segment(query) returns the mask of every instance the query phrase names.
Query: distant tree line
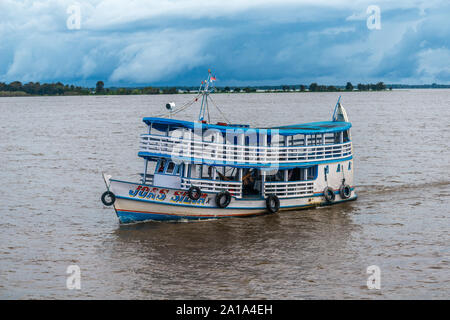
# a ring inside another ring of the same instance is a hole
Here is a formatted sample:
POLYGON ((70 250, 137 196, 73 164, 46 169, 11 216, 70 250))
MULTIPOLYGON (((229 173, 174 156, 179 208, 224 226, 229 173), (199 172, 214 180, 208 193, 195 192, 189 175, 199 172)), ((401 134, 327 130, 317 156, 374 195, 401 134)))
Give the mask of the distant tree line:
POLYGON ((248 86, 243 88, 237 87, 231 87, 227 86, 225 87, 216 87, 215 90, 217 92, 227 93, 234 92, 238 93, 240 92, 244 92, 249 93, 258 91, 256 87, 248 87, 248 86))
MULTIPOLYGON (((23 84, 17 80, 8 84, 0 82, 0 96, 43 95, 138 95, 143 94, 147 95, 162 94, 172 94, 197 92, 198 87, 150 87, 152 86, 134 88, 124 87, 114 87, 106 88, 103 81, 97 81, 95 88, 88 88, 71 85, 65 85, 61 82, 53 83, 48 83, 30 82, 23 84)), ((238 93, 243 92, 248 93, 260 91, 267 92, 306 92, 304 91, 317 92, 354 91, 354 90, 363 91, 379 91, 386 90, 386 86, 382 81, 375 84, 365 84, 359 83, 355 88, 350 81, 345 86, 323 85, 312 83, 309 86, 305 85, 284 85, 278 86, 232 87, 228 86, 222 87, 216 87, 214 91, 220 93, 238 93)))
POLYGON ((45 83, 41 84, 38 82, 31 82, 24 84, 18 81, 15 81, 8 84, 0 82, 0 95, 6 95, 9 93, 13 93, 13 95, 64 95, 68 94, 75 95, 89 94, 89 89, 78 86, 70 85, 65 85, 60 82, 54 83, 45 83))
POLYGON ((6 83, 0 82, 0 96, 15 96, 38 95, 93 95, 91 94, 100 95, 120 95, 143 94, 175 94, 180 92, 176 87, 169 87, 157 88, 153 87, 133 88, 128 88, 124 87, 120 88, 104 88, 104 81, 98 81, 95 88, 87 88, 79 86, 69 85, 65 85, 61 82, 53 83, 48 83, 30 82, 23 84, 17 80, 8 84, 6 83))
POLYGON ((386 86, 383 82, 379 82, 376 84, 363 84, 359 83, 356 88, 360 91, 379 91, 386 90, 386 86))
MULTIPOLYGON (((309 91, 316 92, 323 92, 346 91, 352 91, 355 89, 351 82, 347 82, 347 84, 343 87, 342 87, 319 85, 315 83, 310 84, 309 89, 309 91)), ((379 91, 386 90, 386 86, 383 82, 379 82, 376 84, 363 84, 359 83, 356 87, 358 91, 379 91)))
POLYGON ((355 88, 350 81, 344 86, 324 85, 320 85, 316 83, 311 83, 309 86, 305 85, 288 85, 274 86, 247 87, 242 89, 238 87, 231 88, 229 87, 220 88, 216 88, 216 92, 222 92, 226 93, 231 92, 255 92, 258 90, 268 92, 299 92, 297 91, 303 92, 307 91, 314 92, 325 92, 348 91, 352 91, 356 90, 361 91, 379 91, 386 90, 386 86, 383 82, 379 82, 376 84, 358 84, 356 88, 355 88))

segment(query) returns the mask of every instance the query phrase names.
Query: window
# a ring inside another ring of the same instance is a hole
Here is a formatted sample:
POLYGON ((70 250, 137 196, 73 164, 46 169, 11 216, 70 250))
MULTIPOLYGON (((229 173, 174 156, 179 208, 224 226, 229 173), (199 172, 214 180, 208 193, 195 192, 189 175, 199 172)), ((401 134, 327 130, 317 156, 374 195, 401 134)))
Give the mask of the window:
POLYGON ((288 181, 299 181, 314 180, 316 177, 317 169, 317 165, 305 168, 296 168, 288 170, 288 181))
POLYGON ((166 160, 161 160, 160 159, 158 168, 157 173, 163 173, 165 168, 166 162, 166 160))
POLYGON ((183 171, 183 164, 178 164, 180 165, 176 165, 174 171, 174 173, 172 174, 177 175, 182 175, 183 171))
POLYGON ((304 175, 304 173, 303 175, 304 169, 302 168, 293 168, 295 169, 288 170, 288 181, 300 181, 304 179, 302 179, 304 175))
POLYGON ((294 146, 304 145, 304 135, 302 134, 297 134, 292 137, 292 142, 294 146))
POLYGON ((202 165, 202 173, 201 178, 203 179, 207 179, 211 180, 213 176, 213 172, 214 168, 210 166, 206 165, 202 165))
POLYGON ((217 174, 216 179, 220 180, 231 181, 239 181, 239 170, 238 168, 230 167, 219 167, 215 168, 211 167, 212 169, 217 171, 217 174))
POLYGON ((334 135, 334 143, 341 143, 341 136, 342 132, 336 132, 334 135))
POLYGON ((183 170, 183 166, 182 164, 178 165, 173 162, 164 159, 158 161, 155 171, 155 173, 159 174, 180 175, 182 175, 181 174, 183 170))
POLYGON ((278 170, 275 174, 267 175, 266 176, 266 181, 271 182, 277 182, 284 181, 284 170, 278 170))
POLYGON ((350 141, 349 136, 349 130, 345 130, 343 133, 343 142, 347 142, 350 141))
POLYGON ((202 178, 202 165, 198 164, 193 164, 191 165, 190 166, 190 170, 189 177, 191 178, 198 179, 202 178))
POLYGON ((285 137, 278 134, 274 134, 276 135, 268 135, 268 145, 271 146, 284 146, 285 144, 285 137))
POLYGON ((307 169, 307 180, 314 180, 316 178, 317 166, 312 166, 307 169))
POLYGON ((166 170, 167 175, 168 174, 172 174, 174 170, 175 166, 176 165, 172 162, 169 162, 168 166, 166 170))
POLYGON ((323 144, 334 144, 335 140, 334 134, 332 133, 325 133, 324 136, 324 140, 323 144))

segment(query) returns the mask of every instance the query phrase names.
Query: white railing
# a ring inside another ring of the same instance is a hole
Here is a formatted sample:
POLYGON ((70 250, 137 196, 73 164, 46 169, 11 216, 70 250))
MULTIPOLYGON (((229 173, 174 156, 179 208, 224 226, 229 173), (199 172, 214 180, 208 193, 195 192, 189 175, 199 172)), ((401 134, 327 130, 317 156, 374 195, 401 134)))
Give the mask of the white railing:
POLYGON ((204 192, 218 192, 226 190, 230 192, 231 195, 237 198, 242 198, 242 182, 229 181, 217 180, 211 180, 188 178, 182 178, 181 183, 181 188, 187 190, 192 186, 196 186, 200 188, 204 192))
POLYGON ((266 164, 300 163, 307 162, 329 160, 338 160, 352 155, 352 146, 351 142, 310 146, 289 146, 291 147, 277 146, 266 147, 260 146, 250 146, 227 144, 222 144, 197 140, 189 140, 166 136, 143 134, 140 140, 140 152, 146 152, 158 154, 164 154, 176 157, 180 157, 192 159, 199 159, 204 162, 227 163, 266 164))
POLYGON ((153 174, 146 174, 146 179, 147 180, 143 181, 144 174, 142 173, 140 173, 142 183, 151 185, 153 184, 154 176, 153 174))
POLYGON ((293 182, 264 182, 264 196, 271 194, 273 194, 280 198, 290 198, 295 197, 308 196, 313 195, 313 191, 314 183, 313 181, 297 181, 293 182))

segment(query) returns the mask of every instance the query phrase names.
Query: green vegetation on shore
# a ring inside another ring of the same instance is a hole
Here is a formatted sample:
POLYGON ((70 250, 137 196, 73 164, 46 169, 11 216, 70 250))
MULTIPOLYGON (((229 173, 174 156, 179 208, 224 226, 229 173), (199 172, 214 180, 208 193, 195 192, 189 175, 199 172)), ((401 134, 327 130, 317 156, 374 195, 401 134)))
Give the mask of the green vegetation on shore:
POLYGON ((0 96, 15 96, 38 95, 85 95, 90 94, 90 90, 87 88, 83 88, 78 86, 70 85, 65 85, 60 82, 48 84, 48 83, 41 84, 38 82, 31 82, 24 84, 18 81, 15 81, 8 84, 0 82, 0 96))
MULTIPOLYGON (((104 81, 98 81, 95 88, 88 88, 77 86, 64 84, 60 82, 54 83, 47 83, 31 82, 23 84, 17 80, 8 84, 0 82, 0 97, 5 96, 58 95, 140 95, 192 93, 197 91, 199 87, 188 87, 184 86, 176 87, 121 87, 117 88, 115 87, 105 88, 104 81)), ((381 91, 394 88, 450 88, 450 85, 439 85, 435 84, 429 85, 385 85, 382 81, 375 84, 364 84, 360 83, 355 86, 348 81, 345 86, 322 85, 315 83, 308 85, 255 86, 238 87, 228 86, 215 88, 215 92, 220 93, 236 93, 267 92, 330 92, 353 91, 381 91)))

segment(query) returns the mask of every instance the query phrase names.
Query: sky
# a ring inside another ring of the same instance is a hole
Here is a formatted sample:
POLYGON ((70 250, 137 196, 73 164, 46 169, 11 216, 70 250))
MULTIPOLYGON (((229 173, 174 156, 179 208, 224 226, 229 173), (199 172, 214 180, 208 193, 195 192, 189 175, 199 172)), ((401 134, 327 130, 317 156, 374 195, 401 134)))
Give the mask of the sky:
POLYGON ((395 1, 325 0, 210 0, 196 1, 161 0, 77 0, 0 0, 0 82, 60 82, 93 87, 98 80, 105 81, 105 86, 184 85, 198 85, 210 68, 217 79, 216 86, 306 84, 314 82, 331 85, 342 85, 349 81, 355 84, 383 81, 387 83, 420 84, 450 84, 450 0, 399 0, 395 1))

